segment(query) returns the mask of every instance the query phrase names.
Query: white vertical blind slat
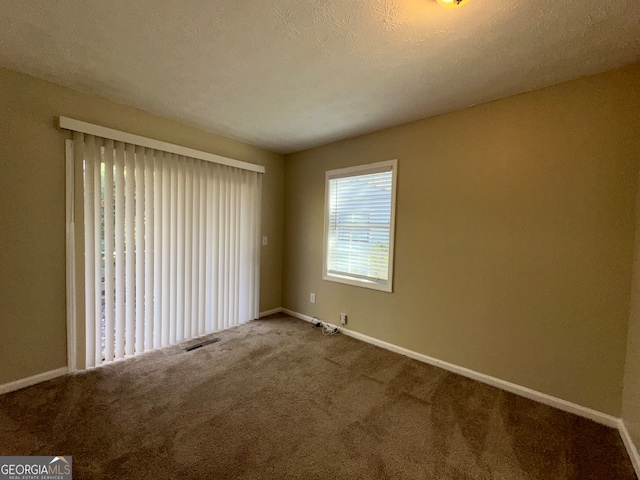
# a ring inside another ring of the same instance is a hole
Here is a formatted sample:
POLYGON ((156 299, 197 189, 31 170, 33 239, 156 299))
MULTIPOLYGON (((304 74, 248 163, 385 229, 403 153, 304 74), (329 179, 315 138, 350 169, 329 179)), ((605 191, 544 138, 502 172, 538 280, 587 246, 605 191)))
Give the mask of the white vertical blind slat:
POLYGON ((169 325, 169 344, 174 344, 176 341, 177 317, 177 263, 178 219, 178 159, 176 154, 172 154, 170 165, 171 198, 172 198, 170 214, 170 258, 169 267, 170 271, 169 276, 169 306, 170 310, 169 325))
POLYGON ((154 176, 153 180, 154 184, 154 210, 153 217, 154 221, 153 240, 154 254, 153 252, 154 271, 153 314, 153 349, 161 348, 162 342, 162 325, 163 307, 162 302, 163 258, 162 254, 164 246, 163 245, 163 189, 163 153, 156 151, 154 157, 154 176))
POLYGON ((200 164, 200 176, 199 180, 200 188, 200 196, 199 219, 198 226, 200 235, 198 248, 199 252, 198 256, 200 261, 204 266, 199 269, 199 278, 198 294, 199 298, 198 311, 198 330, 202 335, 206 330, 206 318, 207 293, 206 286, 208 263, 211 259, 207 257, 207 225, 206 221, 208 204, 207 203, 207 164, 200 164))
POLYGON ((184 303, 182 311, 183 321, 183 338, 186 339, 192 338, 191 323, 192 314, 191 310, 192 302, 192 257, 193 209, 192 158, 191 159, 185 159, 185 184, 184 207, 184 280, 183 299, 184 303))
POLYGON ((135 239, 135 149, 135 145, 127 144, 125 148, 125 252, 126 276, 125 281, 126 289, 125 293, 126 311, 126 335, 125 352, 127 356, 135 354, 135 239))
POLYGON ((243 216, 243 211, 242 206, 245 190, 244 186, 245 178, 244 171, 236 169, 236 189, 237 193, 236 198, 236 213, 235 218, 237 239, 234 243, 234 247, 235 251, 234 256, 236 276, 235 281, 233 307, 235 312, 234 319, 234 324, 236 325, 244 322, 241 312, 242 293, 241 290, 241 281, 243 277, 242 272, 242 249, 244 246, 244 239, 247 232, 242 228, 243 216))
POLYGON ((231 201, 232 203, 230 216, 231 224, 231 232, 233 236, 231 240, 231 255, 229 258, 233 274, 229 296, 232 303, 231 314, 229 318, 229 326, 236 325, 242 321, 240 317, 239 306, 238 290, 240 290, 240 260, 239 249, 242 238, 240 234, 240 198, 239 191, 242 186, 242 171, 235 169, 232 172, 233 177, 231 192, 232 192, 231 201))
POLYGON ((84 134, 74 133, 74 153, 77 157, 76 164, 79 160, 84 161, 83 175, 84 195, 85 245, 85 328, 87 340, 85 346, 86 365, 90 367, 95 366, 95 344, 92 339, 96 336, 95 328, 95 308, 96 296, 94 279, 95 275, 95 245, 94 241, 95 235, 94 208, 94 189, 93 176, 96 166, 92 157, 93 153, 89 150, 85 144, 84 134), (87 156, 90 160, 84 160, 87 156))
POLYGON ((176 219, 177 223, 176 233, 177 237, 176 246, 176 320, 176 342, 181 342, 184 338, 184 332, 185 270, 185 236, 186 238, 185 226, 185 157, 179 156, 177 160, 177 186, 178 202, 176 219))
MULTIPOLYGON (((246 257, 241 255, 236 259, 237 269, 237 279, 236 283, 237 301, 236 305, 237 313, 237 319, 238 323, 245 323, 248 314, 247 299, 247 289, 242 289, 240 285, 243 285, 247 278, 246 269, 246 257)), ((249 219, 247 214, 240 216, 237 221, 238 225, 239 243, 237 247, 238 252, 242 252, 246 247, 245 239, 247 238, 248 232, 247 224, 249 219)), ((238 172, 241 180, 239 187, 240 193, 238 201, 238 211, 242 213, 248 212, 246 194, 248 193, 247 188, 247 179, 243 172, 238 172)))
POLYGON ((144 212, 145 206, 145 194, 144 165, 145 151, 144 147, 137 146, 135 149, 135 330, 134 334, 135 338, 135 353, 142 353, 144 350, 144 342, 145 338, 144 334, 145 298, 145 254, 144 250, 145 222, 144 212))
POLYGON ((220 330, 224 328, 222 322, 223 314, 221 310, 222 304, 220 300, 220 276, 223 275, 220 253, 220 208, 222 173, 222 167, 218 165, 208 166, 209 171, 208 175, 210 192, 210 197, 209 204, 210 210, 208 240, 212 250, 210 259, 208 261, 212 271, 209 277, 210 291, 209 295, 212 300, 211 324, 207 328, 208 331, 220 330), (220 178, 218 182, 213 181, 214 178, 220 178))
POLYGON ((101 157, 100 146, 95 137, 90 136, 89 141, 89 149, 94 157, 98 159, 93 172, 93 189, 95 193, 94 206, 94 230, 97 235, 94 240, 94 272, 95 292, 96 296, 95 301, 95 314, 94 349, 95 364, 99 366, 102 362, 102 349, 101 344, 102 336, 101 332, 102 318, 102 297, 103 285, 102 280, 103 276, 102 269, 102 253, 101 236, 96 233, 101 232, 102 221, 101 219, 102 203, 101 178, 101 165, 100 161, 101 157))
POLYGON ((105 361, 112 361, 114 358, 114 345, 115 341, 114 332, 115 324, 114 320, 115 310, 115 282, 114 243, 114 167, 114 144, 113 140, 105 140, 104 168, 105 174, 104 179, 104 223, 105 263, 105 344, 104 355, 105 361))
POLYGON ((191 281, 191 331, 194 336, 203 334, 205 332, 200 332, 198 328, 199 308, 199 293, 198 282, 199 278, 198 274, 199 268, 199 232, 200 228, 199 221, 199 211, 200 207, 199 194, 200 190, 199 185, 199 162, 193 161, 191 165, 192 197, 192 222, 193 230, 192 234, 191 271, 192 276, 191 281))
POLYGON ((162 330, 161 341, 161 346, 165 346, 169 345, 170 339, 170 322, 171 318, 170 311, 170 277, 171 273, 170 269, 171 251, 170 253, 171 229, 171 203, 172 199, 171 186, 171 167, 170 169, 171 157, 169 154, 164 154, 162 181, 162 263, 162 290, 161 294, 162 304, 162 319, 161 326, 162 330))
POLYGON ((227 228, 225 257, 227 273, 225 284, 226 291, 225 296, 227 311, 225 318, 225 328, 228 328, 233 320, 234 315, 233 302, 235 282, 234 260, 233 256, 234 250, 234 244, 236 240, 234 216, 235 216, 235 185, 233 182, 233 171, 228 171, 227 196, 228 206, 225 212, 226 230, 227 228))
POLYGON ((147 351, 153 349, 154 305, 154 272, 155 268, 154 261, 154 246, 155 232, 154 221, 155 219, 153 206, 154 204, 154 151, 147 148, 145 152, 144 165, 145 197, 144 220, 144 226, 145 230, 144 237, 145 270, 144 305, 145 309, 144 316, 144 350, 147 351))
POLYGON ((235 195, 233 181, 232 182, 233 172, 227 170, 226 195, 227 206, 225 210, 225 268, 226 272, 224 284, 225 291, 224 296, 225 303, 224 328, 229 328, 231 322, 234 314, 233 309, 233 300, 235 281, 235 277, 233 267, 233 243, 235 239, 233 216, 235 213, 235 195))
POLYGON ((230 202, 228 197, 229 193, 227 173, 227 169, 223 167, 223 181, 221 187, 221 191, 220 226, 221 230, 220 235, 220 262, 219 295, 221 307, 220 313, 221 321, 221 328, 227 328, 227 321, 229 313, 228 305, 229 291, 229 284, 227 280, 229 277, 229 257, 228 246, 230 230, 228 210, 230 202))
POLYGON ((125 260, 124 256, 125 250, 125 230, 124 226, 125 214, 125 186, 124 165, 125 145, 121 142, 116 142, 115 147, 115 208, 116 212, 115 221, 115 257, 116 261, 115 272, 116 283, 115 287, 116 291, 115 322, 115 358, 124 358, 125 334, 125 260))

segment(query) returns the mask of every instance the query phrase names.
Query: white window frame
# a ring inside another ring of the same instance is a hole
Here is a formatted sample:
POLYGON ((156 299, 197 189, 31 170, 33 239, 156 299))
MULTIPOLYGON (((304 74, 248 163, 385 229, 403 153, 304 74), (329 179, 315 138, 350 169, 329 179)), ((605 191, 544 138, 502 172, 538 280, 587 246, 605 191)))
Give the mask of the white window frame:
POLYGON ((385 292, 392 293, 393 289, 394 248, 397 180, 397 159, 356 166, 326 171, 325 176, 324 236, 323 255, 323 280, 372 289, 385 292), (386 171, 392 171, 391 213, 389 246, 388 279, 385 283, 328 272, 327 264, 328 260, 329 238, 329 207, 330 203, 329 192, 329 182, 334 179, 378 173, 386 171))

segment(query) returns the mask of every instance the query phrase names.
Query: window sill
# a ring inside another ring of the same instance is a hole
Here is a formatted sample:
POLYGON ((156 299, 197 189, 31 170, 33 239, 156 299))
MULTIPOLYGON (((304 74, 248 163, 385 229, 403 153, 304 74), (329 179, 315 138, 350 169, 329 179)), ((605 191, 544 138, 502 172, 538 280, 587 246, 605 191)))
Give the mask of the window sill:
POLYGON ((323 274, 323 280, 344 284, 364 288, 391 293, 392 293, 392 286, 391 282, 383 284, 372 281, 368 281, 363 279, 356 279, 351 277, 332 274, 323 274))

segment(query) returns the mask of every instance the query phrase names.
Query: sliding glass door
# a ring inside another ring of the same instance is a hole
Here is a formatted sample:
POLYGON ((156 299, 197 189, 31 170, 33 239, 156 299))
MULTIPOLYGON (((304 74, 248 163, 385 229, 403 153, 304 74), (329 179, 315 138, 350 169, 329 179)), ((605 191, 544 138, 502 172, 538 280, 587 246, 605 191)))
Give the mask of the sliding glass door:
POLYGON ((84 294, 86 366, 90 367, 150 350, 178 343, 208 333, 234 326, 258 317, 259 305, 259 257, 261 173, 210 162, 160 150, 81 133, 74 133, 73 148, 77 173, 82 176, 82 226, 76 221, 76 231, 82 227, 84 251, 84 294))

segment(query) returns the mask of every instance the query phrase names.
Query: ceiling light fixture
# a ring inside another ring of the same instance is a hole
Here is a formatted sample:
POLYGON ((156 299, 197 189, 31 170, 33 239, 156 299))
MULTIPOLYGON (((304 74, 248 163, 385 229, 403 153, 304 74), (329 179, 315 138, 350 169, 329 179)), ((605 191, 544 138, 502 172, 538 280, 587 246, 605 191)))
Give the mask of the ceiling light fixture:
POLYGON ((459 6, 467 3, 469 1, 467 0, 437 0, 438 3, 443 6, 451 8, 459 6))

